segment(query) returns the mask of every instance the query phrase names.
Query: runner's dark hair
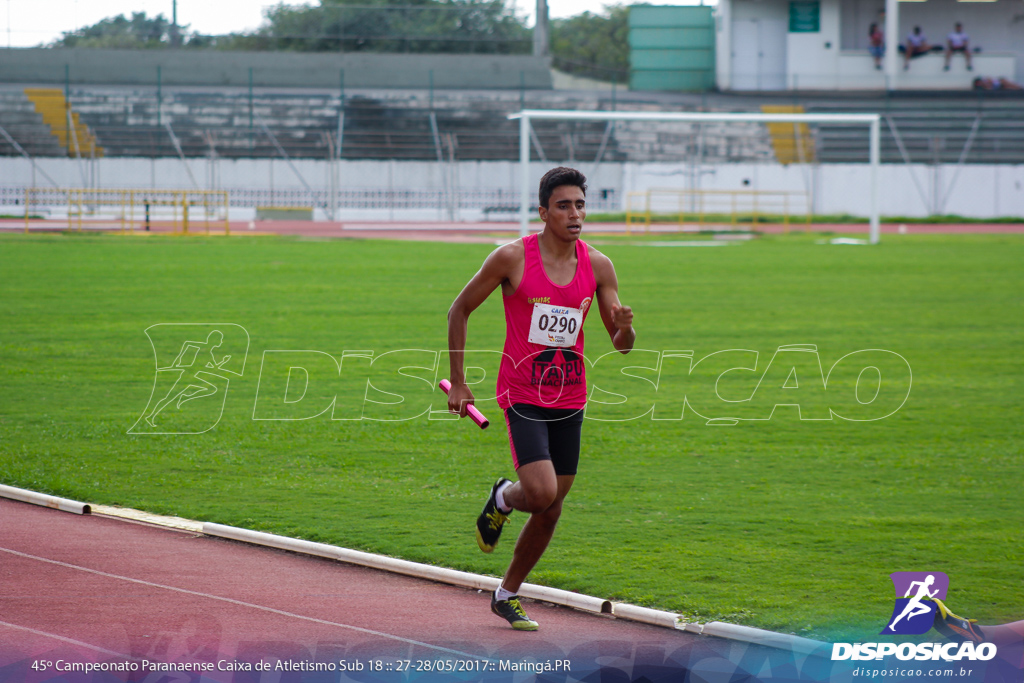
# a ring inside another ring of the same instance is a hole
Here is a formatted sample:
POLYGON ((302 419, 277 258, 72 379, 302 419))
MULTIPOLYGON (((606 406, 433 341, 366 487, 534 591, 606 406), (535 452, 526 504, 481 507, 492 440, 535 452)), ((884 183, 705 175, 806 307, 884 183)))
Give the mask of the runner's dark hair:
POLYGON ((578 170, 567 167, 556 167, 547 172, 541 179, 539 189, 539 205, 548 209, 549 200, 553 192, 557 187, 569 185, 579 187, 586 196, 586 177, 578 170))

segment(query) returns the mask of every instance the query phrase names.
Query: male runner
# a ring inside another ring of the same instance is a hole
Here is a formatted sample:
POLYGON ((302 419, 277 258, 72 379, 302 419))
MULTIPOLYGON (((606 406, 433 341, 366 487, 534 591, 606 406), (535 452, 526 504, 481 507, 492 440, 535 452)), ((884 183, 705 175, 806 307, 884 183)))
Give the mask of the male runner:
POLYGON ((500 285, 506 318, 506 339, 497 382, 498 404, 504 411, 518 482, 500 478, 492 487, 485 506, 477 521, 477 541, 483 552, 491 552, 512 509, 530 513, 514 549, 512 561, 490 604, 493 612, 507 620, 515 630, 537 630, 538 625, 527 616, 515 594, 548 545, 577 471, 581 429, 586 398, 583 324, 596 294, 601 319, 616 349, 627 354, 635 342, 631 308, 619 304, 616 275, 611 260, 579 239, 586 213, 586 178, 577 170, 559 166, 545 174, 540 183, 538 212, 545 226, 539 235, 530 235, 494 250, 455 300, 448 314, 449 351, 451 360, 449 410, 464 416, 475 398, 465 382, 462 353, 465 349, 469 315, 500 285))

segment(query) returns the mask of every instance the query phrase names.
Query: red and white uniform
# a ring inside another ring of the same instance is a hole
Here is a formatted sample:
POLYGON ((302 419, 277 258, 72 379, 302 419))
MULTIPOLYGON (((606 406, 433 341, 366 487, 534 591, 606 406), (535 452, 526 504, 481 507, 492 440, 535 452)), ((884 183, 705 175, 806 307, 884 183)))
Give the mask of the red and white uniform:
POLYGON ((502 409, 521 403, 553 408, 577 409, 585 407, 587 396, 585 369, 583 324, 596 294, 596 282, 586 244, 580 239, 576 243, 577 268, 573 280, 565 286, 557 285, 548 278, 543 266, 537 234, 523 237, 524 255, 524 269, 521 283, 513 295, 503 297, 506 323, 506 337, 503 356, 497 379, 497 400, 502 409))

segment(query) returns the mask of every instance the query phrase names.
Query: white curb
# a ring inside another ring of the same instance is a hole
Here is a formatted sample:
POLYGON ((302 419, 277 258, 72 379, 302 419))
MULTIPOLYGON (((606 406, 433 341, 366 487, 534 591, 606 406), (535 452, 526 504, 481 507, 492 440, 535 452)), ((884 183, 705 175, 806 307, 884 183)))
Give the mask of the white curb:
POLYGON ((679 616, 673 613, 633 605, 625 603, 614 603, 611 608, 611 612, 614 616, 674 629, 679 627, 679 616))
POLYGON ((39 493, 32 491, 4 485, 0 485, 0 496, 24 502, 78 514, 90 514, 90 505, 71 500, 39 493))

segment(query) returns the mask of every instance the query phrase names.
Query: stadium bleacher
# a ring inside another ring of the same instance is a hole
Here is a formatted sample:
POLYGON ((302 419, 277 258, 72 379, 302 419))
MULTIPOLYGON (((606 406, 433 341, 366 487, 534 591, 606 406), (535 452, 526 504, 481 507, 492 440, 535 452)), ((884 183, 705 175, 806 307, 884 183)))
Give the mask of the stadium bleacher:
MULTIPOLYGON (((265 158, 287 154, 290 158, 327 159, 335 155, 340 131, 342 159, 457 160, 517 160, 519 125, 506 117, 521 108, 587 110, 608 109, 655 111, 756 111, 765 104, 799 105, 810 113, 873 112, 882 113, 882 161, 889 163, 1024 163, 1024 98, 959 94, 919 94, 900 96, 816 94, 703 95, 572 91, 434 91, 414 90, 350 91, 343 99, 338 91, 263 89, 253 92, 200 87, 165 89, 90 86, 70 88, 68 102, 108 157, 144 157, 265 158)), ((763 127, 754 124, 741 128, 704 124, 698 139, 696 128, 678 124, 618 123, 607 133, 603 122, 536 122, 533 152, 536 159, 567 161, 602 159, 608 161, 677 161, 699 152, 707 160, 772 159, 771 140, 763 127)), ((32 156, 74 156, 40 116, 22 88, 0 89, 0 125, 32 156)), ((867 161, 866 128, 860 126, 813 129, 816 160, 822 163, 857 163, 867 161)), ((0 138, 0 154, 13 155, 19 152, 7 141, 0 138)))
MULTIPOLYGON (((22 90, 0 90, 0 124, 22 147, 29 155, 48 157, 67 155, 67 150, 62 147, 57 137, 50 133, 50 128, 44 124, 42 116, 22 90)), ((0 155, 13 156, 19 154, 16 148, 4 138, 0 136, 0 155)))
MULTIPOLYGON (((1021 163, 1024 159, 1024 99, 1014 96, 1008 97, 967 94, 952 96, 947 93, 915 93, 897 97, 872 99, 816 98, 806 100, 804 106, 810 113, 847 113, 861 111, 877 112, 883 116, 882 131, 882 161, 892 163, 910 161, 923 164, 956 163, 962 160, 966 163, 1021 163)), ((866 146, 867 133, 863 127, 831 127, 822 131, 816 141, 824 161, 855 163, 867 161, 866 146)))

